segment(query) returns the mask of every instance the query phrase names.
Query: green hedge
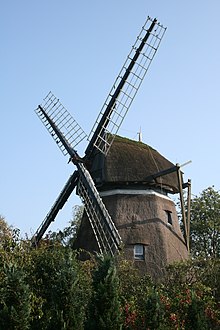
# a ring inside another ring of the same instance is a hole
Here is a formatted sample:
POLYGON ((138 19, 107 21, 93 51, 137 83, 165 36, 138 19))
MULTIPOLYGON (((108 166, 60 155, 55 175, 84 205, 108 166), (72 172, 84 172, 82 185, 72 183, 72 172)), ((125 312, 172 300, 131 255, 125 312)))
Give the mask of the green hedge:
POLYGON ((7 247, 0 247, 0 329, 43 329, 73 329, 100 330, 135 329, 139 330, 146 329, 219 329, 219 301, 220 291, 219 287, 220 269, 220 260, 192 260, 168 267, 166 277, 159 283, 154 283, 149 276, 140 276, 131 263, 122 258, 114 259, 98 256, 85 262, 80 262, 75 252, 70 249, 59 244, 47 242, 37 249, 31 249, 28 241, 12 243, 9 242, 7 247))

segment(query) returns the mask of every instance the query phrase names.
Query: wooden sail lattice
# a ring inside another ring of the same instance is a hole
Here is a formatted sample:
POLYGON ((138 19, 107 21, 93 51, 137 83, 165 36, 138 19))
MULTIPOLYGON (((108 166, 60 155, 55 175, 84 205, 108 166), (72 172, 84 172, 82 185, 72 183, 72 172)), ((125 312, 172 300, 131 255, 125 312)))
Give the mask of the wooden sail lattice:
POLYGON ((56 122, 56 125, 60 132, 65 138, 69 145, 74 149, 87 135, 76 121, 57 98, 54 95, 51 90, 44 99, 42 104, 35 110, 36 113, 53 138, 64 155, 64 156, 68 154, 68 152, 64 146, 60 138, 56 133, 53 128, 48 118, 49 117, 52 122, 56 122))
MULTIPOLYGON (((166 28, 154 19, 153 21, 149 16, 129 54, 105 102, 91 131, 89 138, 97 149, 106 155, 108 152, 114 139, 114 137, 117 133, 132 102, 143 80, 154 57, 166 30, 166 28), (95 138, 90 138, 95 136, 95 138)), ((86 151, 89 152, 90 145, 86 151)))

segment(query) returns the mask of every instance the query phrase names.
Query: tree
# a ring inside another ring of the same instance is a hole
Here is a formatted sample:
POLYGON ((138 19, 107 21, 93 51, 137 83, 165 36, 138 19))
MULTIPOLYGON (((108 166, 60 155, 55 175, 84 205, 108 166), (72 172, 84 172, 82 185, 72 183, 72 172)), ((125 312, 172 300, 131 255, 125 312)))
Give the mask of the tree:
POLYGON ((192 199, 191 206, 191 227, 190 231, 191 235, 191 250, 192 256, 196 256, 216 258, 220 258, 220 193, 213 188, 215 187, 208 187, 207 189, 203 190, 201 194, 192 199))
POLYGON ((24 268, 18 263, 14 260, 13 264, 5 262, 2 266, 0 275, 1 279, 0 290, 0 329, 6 329, 11 330, 16 329, 20 330, 29 329, 29 325, 31 314, 31 291, 28 284, 26 282, 26 274, 24 268))
POLYGON ((72 210, 72 218, 69 222, 69 226, 65 227, 61 232, 61 230, 57 232, 50 232, 48 238, 54 240, 58 241, 63 244, 61 245, 68 246, 72 246, 76 238, 81 221, 84 209, 83 205, 75 205, 72 210))
POLYGON ((81 264, 76 258, 74 251, 67 247, 66 248, 58 244, 57 245, 43 246, 34 251, 31 252, 32 262, 31 268, 29 271, 29 278, 35 295, 42 303, 42 314, 40 318, 34 318, 30 329, 68 329, 72 330, 77 329, 83 329, 83 325, 88 301, 90 296, 90 273, 86 264, 81 264))
POLYGON ((7 240, 11 239, 13 235, 12 236, 12 231, 8 224, 7 223, 4 217, 0 215, 0 244, 2 245, 5 240, 7 240))
POLYGON ((167 321, 168 328, 164 327, 161 329, 183 329, 187 330, 196 329, 200 330, 201 329, 219 329, 220 325, 219 296, 220 288, 219 284, 220 266, 219 259, 213 259, 209 258, 205 259, 194 258, 183 262, 177 262, 167 267, 166 275, 160 287, 161 295, 161 300, 164 304, 165 310, 164 325, 167 321))
POLYGON ((88 318, 84 329, 90 330, 94 330, 98 329, 103 330, 114 330, 121 329, 122 324, 121 315, 121 309, 119 295, 119 280, 116 267, 114 263, 114 259, 108 256, 97 256, 97 267, 93 274, 93 279, 92 288, 93 286, 91 301, 90 299, 88 318))
POLYGON ((13 227, 8 225, 7 221, 5 219, 1 214, 0 216, 0 247, 4 249, 8 249, 15 246, 19 239, 19 235, 20 233, 19 229, 13 227))

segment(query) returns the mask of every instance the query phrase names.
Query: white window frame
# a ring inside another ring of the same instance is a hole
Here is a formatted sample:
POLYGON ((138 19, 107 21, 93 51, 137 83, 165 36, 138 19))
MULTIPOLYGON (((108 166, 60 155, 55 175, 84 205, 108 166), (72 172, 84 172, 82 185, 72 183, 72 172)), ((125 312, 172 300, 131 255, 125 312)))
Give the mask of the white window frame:
POLYGON ((144 256, 145 248, 143 244, 135 244, 134 247, 134 259, 137 260, 144 260, 144 256))

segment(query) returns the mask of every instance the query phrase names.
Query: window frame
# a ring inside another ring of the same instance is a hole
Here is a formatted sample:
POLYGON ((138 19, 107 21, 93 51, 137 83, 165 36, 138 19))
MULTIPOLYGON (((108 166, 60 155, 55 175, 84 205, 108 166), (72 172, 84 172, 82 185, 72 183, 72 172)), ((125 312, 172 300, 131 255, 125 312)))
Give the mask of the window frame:
POLYGON ((137 260, 144 260, 145 254, 145 245, 140 243, 136 243, 138 244, 134 244, 134 259, 137 260), (140 249, 140 251, 137 250, 140 249))
POLYGON ((168 210, 165 210, 166 215, 166 219, 169 226, 170 224, 172 227, 173 224, 172 211, 168 210))

